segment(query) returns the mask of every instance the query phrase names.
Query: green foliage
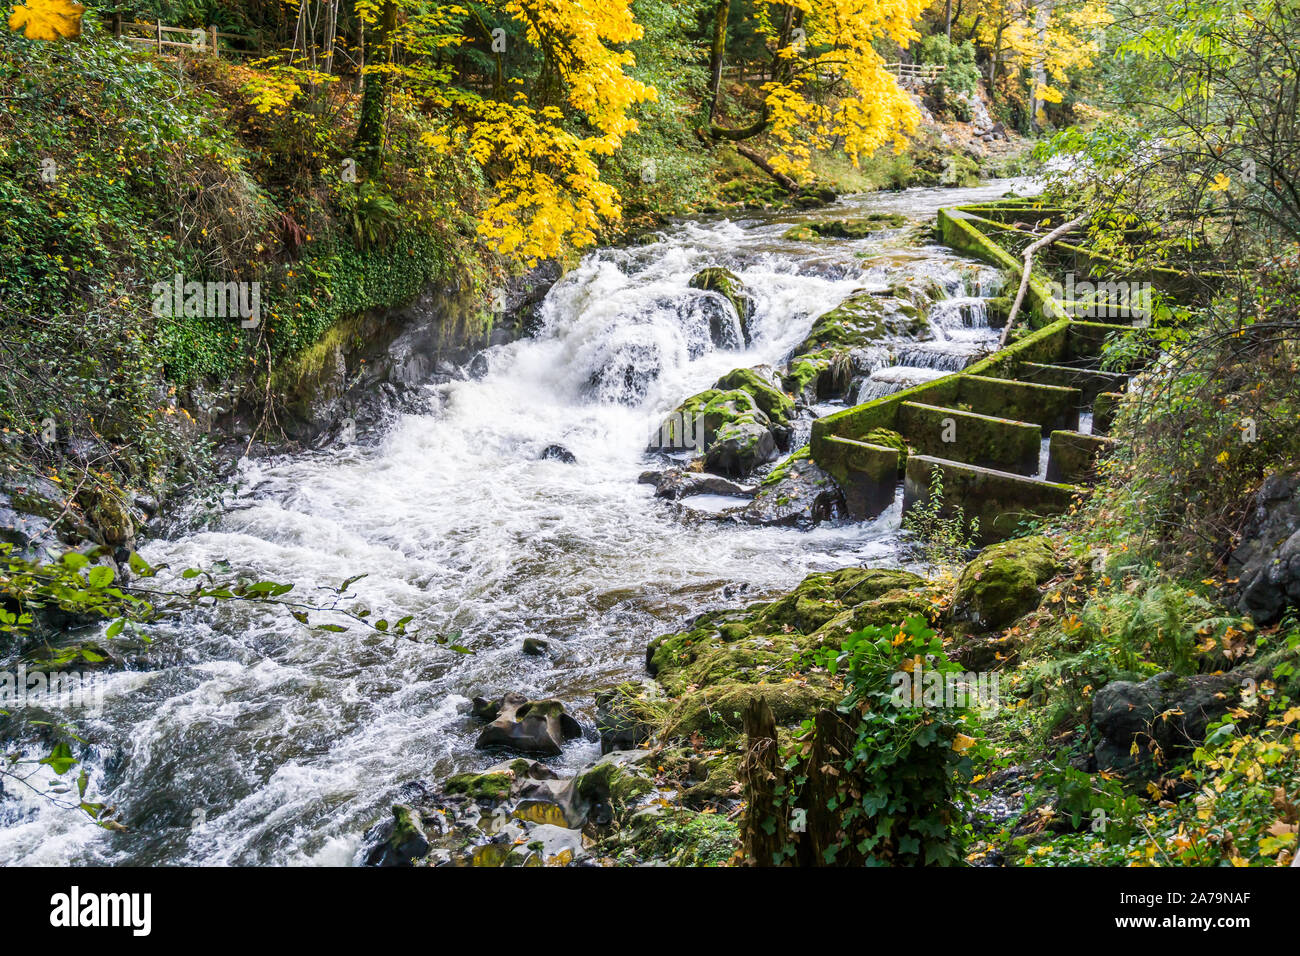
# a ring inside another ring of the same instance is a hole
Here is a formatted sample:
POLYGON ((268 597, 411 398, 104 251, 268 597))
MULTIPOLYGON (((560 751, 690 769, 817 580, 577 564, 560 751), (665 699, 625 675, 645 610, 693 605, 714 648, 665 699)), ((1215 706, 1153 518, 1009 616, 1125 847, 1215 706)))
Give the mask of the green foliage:
POLYGON ((949 110, 960 121, 969 122, 972 116, 968 98, 976 94, 980 80, 980 73, 976 65, 976 55, 974 44, 969 40, 955 44, 942 32, 922 38, 916 54, 919 63, 944 66, 944 70, 935 81, 927 85, 927 91, 941 108, 949 110))
MULTIPOLYGON (((1126 792, 1119 781, 1057 764, 1042 776, 1041 783, 1058 797, 1058 806, 1074 829, 1086 823, 1083 832, 1068 833, 1029 850, 1025 864, 1049 866, 1190 865, 1274 866, 1289 864, 1297 852, 1297 832, 1300 828, 1300 794, 1295 785, 1300 776, 1300 710, 1271 680, 1261 686, 1259 699, 1238 708, 1210 726, 1207 738, 1184 768, 1173 768, 1167 778, 1146 785, 1148 801, 1126 792)), ((1293 651, 1300 643, 1300 633, 1288 638, 1293 651)), ((1274 678, 1284 678, 1279 668, 1274 678)))
MULTIPOLYGON (((826 863, 860 860, 873 864, 916 865, 947 865, 961 862, 970 827, 963 815, 975 761, 992 757, 972 725, 973 711, 967 706, 912 706, 912 698, 899 690, 902 674, 920 679, 921 669, 945 683, 963 671, 946 657, 941 640, 921 616, 911 616, 898 627, 868 627, 847 637, 838 649, 827 649, 816 654, 818 663, 834 675, 841 675, 846 693, 838 709, 851 729, 852 751, 835 771, 836 792, 828 807, 836 816, 840 841, 827 851, 826 863)), ((790 807, 798 806, 800 790, 807 782, 813 723, 808 721, 786 766, 789 792, 783 797, 790 807)))
POLYGON ((959 509, 945 515, 943 481, 941 469, 935 469, 931 474, 928 499, 911 509, 904 518, 903 529, 916 537, 920 542, 922 554, 927 565, 938 571, 949 573, 973 551, 979 534, 979 522, 977 516, 968 520, 959 509))

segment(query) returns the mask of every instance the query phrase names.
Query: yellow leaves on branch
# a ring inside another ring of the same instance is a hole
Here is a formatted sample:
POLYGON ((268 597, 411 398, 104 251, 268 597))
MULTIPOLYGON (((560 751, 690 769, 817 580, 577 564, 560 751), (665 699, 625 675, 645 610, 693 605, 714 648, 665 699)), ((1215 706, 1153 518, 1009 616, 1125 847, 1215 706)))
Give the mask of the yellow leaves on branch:
POLYGON ((495 195, 479 222, 480 233, 500 252, 530 263, 558 255, 565 247, 580 248, 594 243, 601 223, 621 216, 617 192, 601 180, 597 157, 612 155, 638 126, 631 109, 658 96, 654 88, 630 77, 626 71, 635 65, 632 52, 616 48, 640 38, 643 31, 633 18, 630 0, 506 0, 501 11, 524 26, 526 41, 540 53, 562 81, 566 104, 593 131, 581 137, 564 128, 565 112, 554 104, 536 106, 520 91, 507 102, 448 86, 433 100, 457 119, 423 137, 423 145, 438 153, 464 148, 492 177, 495 195))
POLYGON ((28 39, 50 41, 60 38, 78 38, 81 31, 81 19, 86 7, 66 0, 29 0, 24 4, 15 6, 9 20, 9 28, 14 31, 22 31, 28 39))
POLYGON ((764 0, 760 23, 769 43, 781 43, 781 34, 771 24, 782 22, 787 8, 797 10, 799 26, 792 34, 792 43, 778 51, 788 68, 788 77, 766 85, 770 122, 769 131, 780 150, 771 163, 778 171, 797 179, 809 175, 811 155, 842 139, 844 151, 856 160, 889 143, 901 150, 907 134, 917 127, 920 116, 910 96, 901 89, 872 44, 876 38, 888 38, 903 46, 920 37, 913 25, 931 3, 927 0, 764 0), (813 96, 815 86, 836 86, 837 97, 813 96))

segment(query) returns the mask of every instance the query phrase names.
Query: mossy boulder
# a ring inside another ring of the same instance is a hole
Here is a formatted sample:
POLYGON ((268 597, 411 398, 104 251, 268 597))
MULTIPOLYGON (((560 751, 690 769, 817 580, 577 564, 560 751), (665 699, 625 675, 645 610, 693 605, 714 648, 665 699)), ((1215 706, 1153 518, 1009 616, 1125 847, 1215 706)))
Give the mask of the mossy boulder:
POLYGON ((490 772, 486 773, 464 773, 455 775, 447 779, 442 787, 445 792, 451 794, 463 794, 474 800, 503 801, 509 797, 514 779, 514 774, 510 772, 490 772))
POLYGON ((767 701, 779 726, 795 726, 822 709, 835 706, 842 696, 842 691, 827 678, 818 676, 802 680, 752 683, 732 682, 713 685, 682 694, 666 721, 665 735, 672 737, 690 737, 697 733, 708 742, 717 745, 733 744, 743 732, 743 712, 752 700, 762 697, 767 701))
POLYGON ((751 340, 749 325, 754 309, 754 301, 741 280, 729 270, 719 267, 711 267, 696 273, 689 281, 688 285, 694 289, 716 293, 728 301, 732 306, 739 322, 744 344, 748 344, 751 340))
POLYGON ((776 386, 778 381, 768 367, 736 369, 721 377, 715 384, 714 388, 723 391, 741 390, 749 394, 771 422, 782 426, 787 425, 794 410, 794 401, 776 386))
POLYGON ((951 619, 958 630, 969 633, 994 630, 1005 627, 1037 606, 1040 598, 1039 587, 1056 573, 1057 564, 1052 543, 1045 537, 1035 536, 1004 541, 984 549, 964 569, 959 577, 951 610, 951 619))
POLYGON ((865 291, 859 291, 851 295, 835 308, 817 318, 808 336, 796 350, 796 356, 816 352, 823 348, 848 349, 863 348, 890 338, 902 338, 920 341, 932 336, 926 319, 919 309, 899 300, 865 291))
POLYGON ((618 838, 610 854, 620 865, 633 865, 652 862, 659 865, 699 867, 727 865, 740 849, 740 834, 738 824, 725 815, 711 812, 701 812, 681 807, 654 807, 643 810, 633 822, 633 829, 618 838))
POLYGON ((893 603, 899 594, 925 592, 926 580, 910 572, 879 569, 850 568, 809 575, 794 591, 773 602, 755 604, 747 608, 712 611, 698 617, 690 629, 656 638, 647 649, 647 668, 670 693, 681 694, 694 687, 727 682, 750 683, 769 681, 801 670, 805 653, 823 645, 826 635, 818 635, 819 630, 847 610, 888 598, 880 612, 882 623, 896 623, 912 612, 913 603, 904 608, 893 603))
POLYGON ((907 225, 907 218, 899 214, 878 212, 850 220, 836 220, 801 223, 787 230, 784 237, 793 241, 809 241, 813 239, 864 239, 885 230, 901 228, 907 225))

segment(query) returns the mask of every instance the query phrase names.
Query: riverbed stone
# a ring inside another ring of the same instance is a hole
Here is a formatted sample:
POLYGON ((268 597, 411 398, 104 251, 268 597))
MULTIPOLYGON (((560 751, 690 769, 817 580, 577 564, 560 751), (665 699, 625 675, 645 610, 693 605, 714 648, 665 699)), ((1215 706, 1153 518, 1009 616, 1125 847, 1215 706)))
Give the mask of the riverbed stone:
POLYGON ((809 448, 805 446, 778 465, 763 481, 750 504, 736 515, 744 523, 765 526, 784 526, 809 529, 842 513, 844 502, 843 494, 831 476, 809 458, 809 448))
MULTIPOLYGON (((480 733, 475 746, 481 749, 504 747, 524 753, 534 753, 552 756, 560 754, 564 741, 581 736, 581 729, 576 720, 566 713, 562 702, 552 699, 531 701, 523 694, 509 692, 497 705, 490 724, 480 733)), ((484 715, 490 711, 486 708, 480 708, 479 712, 484 715)))

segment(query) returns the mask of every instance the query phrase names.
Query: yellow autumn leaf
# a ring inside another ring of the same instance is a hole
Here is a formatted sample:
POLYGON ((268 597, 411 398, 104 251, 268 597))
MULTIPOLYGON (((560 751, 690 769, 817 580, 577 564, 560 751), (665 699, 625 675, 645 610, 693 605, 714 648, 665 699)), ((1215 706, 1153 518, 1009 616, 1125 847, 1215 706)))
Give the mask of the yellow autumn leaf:
POLYGON ((1215 177, 1213 183, 1210 188, 1211 191, 1216 192, 1226 191, 1230 185, 1230 180, 1224 173, 1218 173, 1215 177))
POLYGON ((77 38, 81 32, 81 19, 86 7, 67 0, 27 0, 26 4, 15 6, 9 20, 9 28, 14 31, 23 31, 28 39, 48 41, 54 41, 60 37, 77 38))
POLYGON ((957 734, 953 741, 952 748, 954 751, 961 752, 971 747, 976 742, 973 737, 963 734, 957 734))

